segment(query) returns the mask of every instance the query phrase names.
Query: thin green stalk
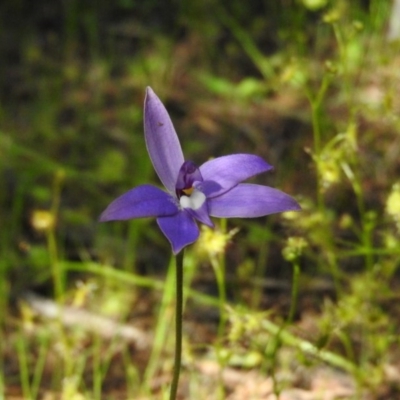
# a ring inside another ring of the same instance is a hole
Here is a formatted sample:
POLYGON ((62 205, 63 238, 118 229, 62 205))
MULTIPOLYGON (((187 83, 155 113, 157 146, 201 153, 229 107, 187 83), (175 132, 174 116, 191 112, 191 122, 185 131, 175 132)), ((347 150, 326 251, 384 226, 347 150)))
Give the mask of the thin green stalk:
POLYGON ((63 264, 59 262, 59 251, 57 241, 56 227, 61 199, 61 191, 65 173, 63 169, 58 169, 55 174, 53 184, 53 191, 52 202, 50 212, 52 220, 46 230, 47 248, 49 256, 49 260, 54 287, 55 299, 58 306, 58 310, 57 323, 59 328, 60 336, 63 346, 62 363, 63 361, 63 374, 65 377, 69 377, 73 375, 74 365, 74 361, 69 354, 69 342, 60 316, 61 306, 63 302, 65 291, 65 272, 63 268, 63 264))
POLYGON ((44 369, 46 361, 46 357, 48 352, 49 346, 49 336, 44 336, 39 338, 40 341, 39 346, 39 351, 33 373, 31 388, 31 393, 33 399, 39 398, 40 386, 43 376, 44 369))
MULTIPOLYGON (((216 345, 217 351, 217 357, 219 365, 223 367, 226 362, 226 359, 222 351, 222 340, 226 325, 227 320, 227 316, 225 312, 226 297, 225 274, 225 263, 215 257, 211 257, 211 262, 215 273, 218 289, 219 314, 219 322, 217 336, 218 340, 216 345)), ((219 373, 219 377, 218 394, 217 398, 224 399, 225 397, 225 391, 223 383, 222 374, 222 368, 220 368, 219 373)))
MULTIPOLYGON (((354 77, 350 70, 348 50, 345 43, 345 39, 341 25, 337 23, 333 23, 332 26, 339 49, 340 62, 343 70, 342 75, 342 81, 346 97, 349 113, 349 127, 353 126, 354 128, 349 132, 353 131, 356 132, 356 108, 354 105, 353 99, 355 91, 351 89, 354 87, 354 77)), ((359 164, 357 160, 357 152, 353 150, 351 163, 354 167, 353 171, 348 164, 344 162, 342 163, 342 167, 351 184, 356 195, 357 204, 361 218, 362 226, 362 234, 361 239, 364 247, 373 247, 372 244, 371 229, 368 229, 370 225, 366 213, 362 188, 362 178, 360 173, 359 164)), ((365 257, 366 266, 367 270, 371 271, 373 264, 373 259, 368 253, 365 257)), ((357 137, 355 133, 352 137, 354 141, 354 149, 357 149, 357 137)))
POLYGON ((287 320, 287 324, 289 324, 293 322, 295 311, 296 311, 298 295, 299 281, 300 271, 300 267, 297 260, 293 263, 293 280, 291 294, 291 304, 288 317, 287 320))
MULTIPOLYGON (((64 260, 59 262, 62 262, 64 270, 77 271, 94 274, 117 282, 121 281, 132 285, 149 288, 160 291, 164 289, 168 286, 168 277, 166 282, 153 278, 148 278, 144 277, 124 271, 120 271, 110 266, 93 262, 73 262, 64 260)), ((214 297, 199 292, 190 288, 186 288, 185 291, 187 296, 201 304, 208 305, 214 307, 218 307, 219 303, 214 297)))
POLYGON ((238 22, 231 16, 229 15, 223 7, 219 7, 217 14, 221 20, 222 24, 226 26, 232 33, 236 38, 241 45, 243 49, 248 56, 253 62, 263 76, 266 81, 271 81, 275 74, 275 72, 270 59, 260 51, 251 35, 249 34, 247 30, 242 28, 238 22))
POLYGON ((218 289, 218 299, 220 315, 219 323, 218 328, 218 337, 220 341, 225 330, 226 323, 227 317, 225 312, 226 296, 225 273, 224 263, 222 263, 216 257, 212 257, 211 261, 214 271, 216 278, 218 289))
MULTIPOLYGON (((262 231, 262 237, 260 237, 260 243, 256 265, 256 269, 255 273, 256 277, 261 278, 261 279, 265 276, 267 269, 267 259, 269 250, 269 246, 271 234, 268 224, 268 228, 262 231)), ((254 289, 252 293, 251 304, 251 308, 255 309, 259 308, 261 301, 263 293, 263 289, 262 285, 257 285, 254 289)), ((268 222, 266 220, 266 225, 268 222)))
MULTIPOLYGON (((365 207, 361 181, 357 163, 355 167, 358 170, 354 171, 347 166, 343 168, 352 186, 356 196, 357 205, 361 218, 362 227, 361 232, 361 239, 362 247, 368 249, 368 248, 372 249, 374 247, 372 241, 372 235, 374 226, 374 222, 369 217, 365 207)), ((365 255, 365 262, 367 271, 371 271, 373 267, 373 260, 372 253, 368 252, 365 255)))
POLYGON ((50 259, 50 263, 53 282, 54 288, 55 298, 58 305, 61 305, 64 292, 64 284, 63 273, 61 263, 58 262, 58 257, 57 242, 53 228, 51 228, 47 233, 47 247, 50 259))
POLYGON ((124 259, 124 270, 134 273, 136 272, 136 252, 140 229, 140 221, 136 220, 131 220, 128 226, 128 236, 127 240, 129 244, 128 250, 125 254, 124 259))
MULTIPOLYGON (((227 315, 225 311, 226 299, 225 263, 225 254, 223 252, 219 254, 211 254, 210 259, 216 278, 218 289, 219 320, 217 336, 216 352, 219 365, 222 367, 226 364, 226 355, 223 354, 222 347, 223 337, 226 327, 227 319, 227 315)), ((219 381, 217 398, 223 399, 226 398, 225 389, 223 384, 222 371, 223 368, 220 368, 218 377, 219 381)), ((222 219, 220 225, 220 229, 223 234, 225 234, 227 229, 227 219, 222 219)))
POLYGON ((170 394, 170 400, 175 400, 176 398, 178 386, 181 367, 182 351, 182 330, 183 308, 183 267, 184 249, 176 256, 176 303, 175 326, 175 346, 174 369, 173 377, 171 385, 170 394))
POLYGON ((320 171, 320 160, 322 144, 320 121, 321 104, 328 88, 330 83, 330 76, 325 75, 322 81, 321 86, 318 92, 314 97, 307 89, 307 96, 310 103, 311 109, 314 147, 313 151, 314 155, 314 159, 317 165, 317 203, 319 212, 324 213, 324 206, 322 194, 322 185, 320 171))
POLYGON ((272 360, 271 369, 272 373, 271 376, 273 383, 274 394, 279 398, 280 390, 280 386, 278 381, 274 372, 277 361, 277 354, 282 344, 281 336, 284 331, 288 325, 290 325, 293 320, 297 305, 299 283, 300 269, 298 262, 298 260, 294 260, 292 264, 293 264, 293 278, 291 294, 291 303, 289 312, 288 317, 284 324, 279 327, 273 341, 268 345, 266 353, 270 355, 272 360))
MULTIPOLYGON (((6 266, 3 260, 0 263, 0 319, 0 371, 6 371, 4 367, 5 359, 4 361, 5 351, 5 344, 6 342, 4 337, 5 335, 5 317, 7 308, 8 290, 8 286, 6 276, 6 266)), ((0 372, 0 398, 4 398, 5 389, 5 385, 4 381, 5 377, 2 372, 0 372)), ((2 253, 6 259, 5 251, 2 253)))
MULTIPOLYGON (((219 294, 220 320, 218 331, 218 338, 221 340, 223 333, 224 335, 227 319, 227 314, 225 313, 226 297, 226 288, 225 271, 226 267, 225 262, 225 252, 221 252, 218 256, 218 260, 214 259, 213 265, 216 275, 217 282, 219 294)), ((226 234, 227 230, 227 219, 221 219, 220 224, 220 229, 223 234, 226 234)))
POLYGON ((62 266, 59 262, 56 234, 55 227, 59 210, 61 198, 61 189, 65 174, 63 170, 58 170, 54 178, 53 189, 52 203, 50 212, 52 217, 53 222, 50 225, 47 231, 47 243, 50 260, 50 263, 52 271, 55 294, 56 300, 59 306, 61 303, 64 292, 64 271, 62 270, 62 266))
MULTIPOLYGON (((326 73, 323 78, 321 85, 317 93, 313 95, 310 90, 306 90, 306 94, 309 100, 311 108, 314 146, 313 151, 313 156, 317 171, 317 191, 316 195, 318 212, 322 215, 326 215, 326 207, 324 202, 322 181, 321 176, 321 162, 322 140, 321 125, 320 127, 321 107, 323 101, 330 84, 332 77, 330 74, 326 73)), ((328 253, 328 263, 330 267, 336 290, 338 294, 341 290, 339 279, 339 271, 336 258, 336 250, 332 236, 329 236, 329 243, 327 243, 328 253)), ((330 232, 328 228, 325 232, 330 232)))
MULTIPOLYGON (((160 363, 160 359, 162 359, 162 353, 166 340, 168 337, 168 332, 170 328, 170 314, 174 293, 173 284, 176 268, 172 257, 168 269, 167 275, 165 280, 165 284, 159 287, 164 289, 163 294, 158 313, 157 322, 153 339, 153 344, 151 353, 147 367, 144 375, 143 384, 144 389, 150 394, 150 382, 154 375, 160 363)), ((133 278, 133 274, 129 274, 124 273, 123 277, 126 276, 128 283, 129 279, 129 275, 133 278)), ((112 275, 107 275, 111 277, 112 275)))
POLYGON ((323 361, 335 367, 350 373, 357 377, 359 376, 360 372, 355 364, 347 360, 346 358, 332 352, 320 349, 308 341, 298 338, 285 329, 266 319, 261 322, 263 329, 272 335, 275 336, 279 334, 280 341, 285 345, 299 349, 303 353, 323 361))
POLYGON ((102 355, 100 335, 95 335, 92 349, 93 365, 93 398, 97 400, 101 400, 101 391, 103 378, 101 362, 100 355, 102 355))
MULTIPOLYGON (((125 346, 122 354, 125 367, 126 381, 126 397, 130 399, 136 398, 139 385, 139 374, 138 369, 135 364, 132 360, 131 354, 129 350, 129 346, 125 346)), ((102 398, 100 393, 99 399, 102 398)))
POLYGON ((30 383, 29 374, 29 370, 27 350, 25 341, 25 337, 24 333, 20 330, 16 344, 17 348, 17 353, 19 362, 20 380, 23 394, 25 399, 33 399, 30 383))

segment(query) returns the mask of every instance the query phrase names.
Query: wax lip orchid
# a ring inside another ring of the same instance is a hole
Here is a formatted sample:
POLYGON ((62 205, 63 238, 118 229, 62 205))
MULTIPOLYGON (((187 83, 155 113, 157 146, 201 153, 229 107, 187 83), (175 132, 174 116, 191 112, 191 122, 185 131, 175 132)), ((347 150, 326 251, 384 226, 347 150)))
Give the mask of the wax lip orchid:
POLYGON ((152 89, 147 87, 144 109, 144 127, 146 146, 156 173, 168 192, 166 192, 154 186, 145 184, 132 189, 114 200, 100 216, 100 221, 121 220, 144 217, 156 217, 158 225, 171 244, 174 254, 178 253, 186 246, 196 241, 199 235, 198 221, 211 227, 215 226, 210 217, 228 218, 233 217, 251 218, 291 210, 299 210, 300 206, 292 197, 276 189, 266 186, 242 182, 258 174, 269 170, 273 167, 258 156, 249 154, 234 154, 220 157, 207 161, 198 168, 192 161, 185 161, 179 140, 167 111, 162 103, 152 89))

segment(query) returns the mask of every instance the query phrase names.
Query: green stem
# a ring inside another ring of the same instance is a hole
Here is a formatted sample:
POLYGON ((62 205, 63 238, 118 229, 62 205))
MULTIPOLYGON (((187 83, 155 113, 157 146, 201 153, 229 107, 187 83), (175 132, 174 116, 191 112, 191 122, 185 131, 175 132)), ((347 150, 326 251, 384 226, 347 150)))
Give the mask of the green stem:
POLYGON ((182 325, 183 303, 183 267, 184 249, 176 256, 176 303, 175 336, 175 347, 174 370, 170 393, 170 400, 175 400, 177 393, 179 378, 181 366, 182 346, 182 325))
POLYGON ((313 95, 310 90, 306 92, 311 107, 314 147, 313 151, 317 169, 317 203, 319 212, 323 213, 325 210, 322 193, 322 186, 320 168, 320 161, 322 146, 322 139, 320 121, 321 105, 330 83, 330 78, 326 75, 325 75, 322 82, 320 87, 316 95, 313 95))
POLYGON ((277 361, 277 354, 282 344, 281 336, 284 332, 287 326, 291 324, 293 321, 297 305, 298 293, 300 271, 300 267, 296 259, 293 263, 293 278, 291 296, 291 303, 289 312, 288 317, 285 323, 278 328, 275 338, 273 342, 269 343, 268 348, 267 354, 271 356, 272 363, 271 368, 272 373, 271 376, 273 383, 274 394, 279 398, 280 390, 279 380, 277 378, 275 374, 276 367, 277 361))
POLYGON ((53 221, 53 222, 47 231, 47 244, 53 279, 56 302, 60 306, 64 292, 64 272, 62 268, 62 264, 58 263, 59 258, 57 245, 56 230, 55 226, 60 208, 62 183, 65 177, 65 173, 62 169, 58 169, 54 177, 52 202, 50 211, 53 221))
POLYGON ((47 234, 47 245, 50 261, 51 270, 53 281, 55 298, 58 305, 61 305, 64 292, 64 283, 62 267, 61 263, 58 262, 58 255, 57 242, 54 230, 53 231, 53 227, 47 234))
POLYGON ((30 399, 34 398, 32 396, 30 382, 29 377, 29 373, 28 358, 26 344, 24 340, 24 335, 22 331, 18 335, 16 346, 17 346, 17 354, 19 362, 20 374, 20 381, 24 398, 30 399))
MULTIPOLYGON (((317 190, 316 194, 317 202, 317 208, 321 216, 327 213, 323 195, 323 189, 321 173, 321 155, 323 147, 322 142, 322 137, 320 120, 321 116, 321 110, 322 104, 332 79, 332 75, 325 74, 318 91, 315 95, 310 90, 306 90, 306 94, 309 100, 311 108, 314 146, 313 151, 313 156, 317 171, 317 190)), ((339 278, 340 272, 337 265, 336 255, 336 251, 333 238, 326 226, 326 228, 328 243, 327 247, 328 251, 328 264, 331 270, 332 275, 337 294, 341 291, 339 278)), ((323 220, 323 224, 327 224, 327 220, 323 220)))
POLYGON ((291 304, 287 321, 287 324, 291 324, 293 321, 296 310, 297 304, 298 295, 299 281, 300 271, 300 267, 297 260, 293 263, 293 278, 291 296, 291 304))
MULTIPOLYGON (((216 278, 218 289, 219 319, 217 338, 218 338, 216 348, 218 362, 220 367, 220 371, 218 377, 218 382, 219 382, 216 394, 217 394, 216 398, 225 400, 226 396, 222 375, 223 368, 225 367, 227 360, 226 355, 223 351, 223 338, 227 322, 227 313, 225 312, 226 298, 225 262, 225 253, 221 252, 220 254, 210 254, 210 261, 214 271, 216 278)), ((220 223, 220 229, 221 233, 226 234, 227 230, 227 219, 222 219, 220 223)))
POLYGON ((318 348, 310 342, 296 337, 288 331, 268 320, 266 318, 260 323, 264 330, 274 336, 278 335, 282 343, 288 346, 296 348, 303 352, 306 355, 314 357, 327 363, 350 373, 357 377, 358 377, 360 372, 355 364, 347 360, 346 358, 332 352, 318 348))
POLYGON ((224 333, 227 319, 227 316, 225 312, 226 296, 225 275, 225 271, 224 264, 219 262, 216 256, 211 257, 211 261, 216 277, 218 289, 218 297, 220 317, 218 328, 218 338, 221 342, 224 333))

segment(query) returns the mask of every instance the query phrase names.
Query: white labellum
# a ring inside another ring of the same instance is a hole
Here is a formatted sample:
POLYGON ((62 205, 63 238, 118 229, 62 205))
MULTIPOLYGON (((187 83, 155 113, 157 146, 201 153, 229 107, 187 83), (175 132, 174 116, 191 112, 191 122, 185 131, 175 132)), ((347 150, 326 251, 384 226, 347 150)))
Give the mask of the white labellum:
POLYGON ((195 210, 199 209, 204 203, 206 199, 206 198, 205 194, 198 190, 194 189, 191 195, 189 196, 182 196, 179 201, 182 208, 189 208, 195 210))

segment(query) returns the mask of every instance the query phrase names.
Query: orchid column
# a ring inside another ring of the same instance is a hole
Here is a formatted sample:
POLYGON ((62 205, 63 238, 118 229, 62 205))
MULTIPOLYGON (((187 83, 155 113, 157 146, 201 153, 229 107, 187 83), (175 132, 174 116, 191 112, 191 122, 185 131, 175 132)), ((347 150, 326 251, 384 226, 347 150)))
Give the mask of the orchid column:
POLYGON ((267 186, 246 183, 242 182, 258 174, 269 170, 273 167, 258 156, 249 154, 233 154, 211 159, 198 167, 191 161, 185 160, 178 137, 171 120, 164 106, 152 89, 147 87, 144 109, 144 130, 147 149, 155 170, 166 190, 150 185, 141 185, 130 190, 113 201, 100 216, 100 221, 122 220, 145 217, 156 217, 158 225, 171 244, 173 253, 177 256, 177 295, 176 318, 176 344, 174 376, 171 388, 170 400, 175 399, 178 385, 181 359, 182 319, 182 290, 183 248, 199 239, 198 222, 214 227, 211 217, 228 218, 232 217, 251 218, 291 210, 299 210, 300 206, 293 198, 278 190, 267 186))

